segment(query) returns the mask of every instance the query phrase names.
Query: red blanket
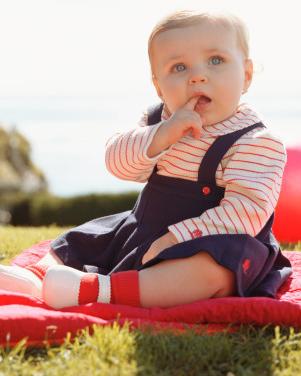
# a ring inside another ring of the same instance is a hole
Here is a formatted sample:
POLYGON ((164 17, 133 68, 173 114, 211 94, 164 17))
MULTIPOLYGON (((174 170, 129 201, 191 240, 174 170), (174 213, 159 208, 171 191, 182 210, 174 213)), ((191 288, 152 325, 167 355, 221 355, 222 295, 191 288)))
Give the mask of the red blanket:
MULTIPOLYGON (((284 252, 291 262, 293 267, 293 274, 280 289, 276 299, 259 297, 251 298, 245 298, 233 297, 204 300, 193 303, 166 309, 154 308, 147 309, 118 305, 95 303, 81 306, 68 308, 58 311, 50 308, 40 300, 24 294, 15 294, 0 289, 0 344, 4 345, 8 343, 12 346, 23 338, 28 337, 27 343, 31 345, 42 345, 46 339, 50 344, 62 343, 68 331, 74 337, 80 329, 90 327, 94 324, 101 325, 111 325, 116 319, 122 324, 126 321, 130 321, 130 327, 138 327, 142 329, 150 325, 157 330, 171 329, 175 332, 182 331, 191 326, 200 332, 204 330, 208 333, 224 330, 230 325, 247 324, 264 325, 269 324, 301 327, 301 252, 284 252)), ((12 263, 22 266, 37 262, 49 249, 50 240, 36 245, 25 251, 15 259, 12 263)))

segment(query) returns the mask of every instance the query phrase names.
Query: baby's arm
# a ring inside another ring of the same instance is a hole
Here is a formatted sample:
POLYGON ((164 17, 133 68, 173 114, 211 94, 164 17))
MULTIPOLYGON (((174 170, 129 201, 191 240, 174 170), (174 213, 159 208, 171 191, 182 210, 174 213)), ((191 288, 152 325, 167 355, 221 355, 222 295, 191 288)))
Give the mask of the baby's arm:
POLYGON ((248 234, 255 237, 264 226, 273 212, 278 200, 284 167, 286 162, 286 153, 283 143, 266 131, 255 130, 238 140, 223 158, 221 175, 217 179, 217 184, 225 187, 225 194, 219 205, 204 212, 201 216, 184 220, 169 227, 169 231, 181 242, 201 236, 219 234, 248 234))
POLYGON ((154 167, 158 161, 170 148, 175 143, 186 134, 191 132, 194 137, 199 138, 201 134, 201 120, 199 115, 193 109, 199 97, 193 97, 184 106, 176 111, 168 120, 160 122, 152 126, 147 126, 147 113, 140 121, 141 126, 133 130, 123 133, 117 133, 109 139, 106 145, 106 165, 108 170, 114 175, 122 179, 142 182, 146 181, 152 172, 154 167))
POLYGON ((146 152, 155 134, 162 123, 162 121, 152 126, 147 126, 147 114, 145 113, 139 123, 140 126, 127 132, 114 134, 106 143, 106 151, 105 155, 106 165, 109 172, 121 179, 134 181, 145 182, 152 172, 158 160, 164 152, 158 154, 154 157, 149 157, 146 152))
POLYGON ((162 152, 162 151, 167 149, 188 133, 192 133, 190 134, 197 139, 199 139, 201 135, 202 122, 200 116, 194 109, 199 97, 193 97, 183 106, 173 113, 172 116, 159 127, 152 140, 147 151, 147 155, 151 158, 162 152))

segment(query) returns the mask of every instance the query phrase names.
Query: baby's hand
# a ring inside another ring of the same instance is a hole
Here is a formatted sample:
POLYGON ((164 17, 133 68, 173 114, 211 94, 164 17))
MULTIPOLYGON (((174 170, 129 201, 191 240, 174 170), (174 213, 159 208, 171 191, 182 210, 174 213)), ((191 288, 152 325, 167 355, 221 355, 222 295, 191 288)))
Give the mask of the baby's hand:
POLYGON ((191 133, 194 138, 199 139, 201 135, 202 123, 200 116, 194 109, 199 97, 193 97, 183 106, 179 109, 166 121, 159 127, 147 151, 148 157, 153 157, 160 153, 178 141, 179 139, 188 134, 191 133))
POLYGON ((148 250, 144 255, 142 259, 142 264, 144 264, 148 261, 157 256, 161 251, 174 245, 178 243, 176 238, 169 230, 168 232, 153 242, 149 249, 148 250))
POLYGON ((202 121, 200 116, 194 109, 199 97, 193 97, 182 107, 172 114, 172 115, 165 123, 162 127, 162 134, 164 131, 166 132, 169 145, 176 143, 179 139, 186 135, 190 133, 194 138, 199 139, 201 135, 202 121))

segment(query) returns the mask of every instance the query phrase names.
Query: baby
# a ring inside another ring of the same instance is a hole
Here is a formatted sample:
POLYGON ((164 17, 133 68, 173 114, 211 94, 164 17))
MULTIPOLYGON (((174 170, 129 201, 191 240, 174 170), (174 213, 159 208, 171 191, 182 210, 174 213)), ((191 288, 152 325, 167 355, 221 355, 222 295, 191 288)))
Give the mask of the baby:
POLYGON ((69 231, 53 241, 51 250, 40 262, 25 268, 0 266, 0 288, 30 293, 42 297, 51 306, 57 308, 92 302, 124 304, 147 307, 154 306, 166 307, 192 302, 196 300, 229 296, 275 296, 277 290, 291 273, 290 263, 282 254, 271 230, 274 210, 278 199, 286 156, 283 144, 268 131, 256 112, 249 106, 240 104, 240 97, 249 89, 253 74, 253 65, 249 55, 247 33, 243 22, 234 16, 182 11, 168 16, 156 25, 149 38, 149 54, 153 82, 162 103, 147 112, 140 123, 140 127, 113 136, 107 143, 106 160, 109 171, 120 178, 135 181, 147 182, 133 210, 90 221, 69 231))

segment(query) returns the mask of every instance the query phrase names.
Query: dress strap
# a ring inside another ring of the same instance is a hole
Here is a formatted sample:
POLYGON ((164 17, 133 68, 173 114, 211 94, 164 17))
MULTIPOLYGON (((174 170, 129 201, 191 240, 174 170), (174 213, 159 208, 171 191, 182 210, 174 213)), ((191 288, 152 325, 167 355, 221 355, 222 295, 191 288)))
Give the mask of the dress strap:
POLYGON ((149 107, 147 110, 147 125, 150 126, 158 123, 161 121, 161 117, 164 104, 162 103, 160 103, 149 107))
POLYGON ((260 122, 252 125, 225 135, 218 137, 212 144, 207 151, 203 158, 199 168, 198 175, 198 181, 212 185, 216 185, 216 181, 215 177, 217 168, 219 164, 223 157, 233 144, 242 136, 247 133, 256 128, 265 128, 264 124, 260 122))

